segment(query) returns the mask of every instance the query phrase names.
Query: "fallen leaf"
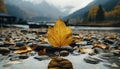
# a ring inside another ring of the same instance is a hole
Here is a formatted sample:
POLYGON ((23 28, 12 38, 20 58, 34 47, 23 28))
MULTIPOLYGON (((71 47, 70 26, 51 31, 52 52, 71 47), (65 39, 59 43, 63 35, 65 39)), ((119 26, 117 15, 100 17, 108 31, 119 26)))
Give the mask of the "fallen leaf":
POLYGON ((25 47, 21 47, 18 51, 17 49, 14 53, 18 54, 25 53, 32 51, 32 49, 28 46, 23 46, 25 47))
POLYGON ((52 45, 55 47, 58 47, 65 46, 69 45, 72 41, 73 35, 72 37, 72 32, 71 28, 66 26, 64 22, 60 19, 55 23, 55 24, 53 27, 49 27, 48 30, 47 35, 48 33, 48 40, 51 44, 52 45))

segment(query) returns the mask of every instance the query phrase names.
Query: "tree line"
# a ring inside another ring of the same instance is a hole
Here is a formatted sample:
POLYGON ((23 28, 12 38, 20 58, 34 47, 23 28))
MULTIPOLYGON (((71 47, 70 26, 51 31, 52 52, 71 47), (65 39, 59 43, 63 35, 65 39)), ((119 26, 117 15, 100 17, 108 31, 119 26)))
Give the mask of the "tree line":
POLYGON ((104 7, 102 5, 96 6, 92 6, 88 13, 87 20, 89 22, 97 22, 110 21, 120 22, 120 1, 114 8, 114 9, 110 11, 106 11, 104 7))
POLYGON ((95 5, 91 7, 87 13, 85 13, 85 17, 83 17, 83 18, 79 15, 75 17, 65 20, 65 23, 68 25, 82 25, 88 23, 86 24, 91 24, 92 26, 92 22, 94 24, 99 24, 97 23, 100 22, 99 25, 101 23, 105 23, 110 25, 111 24, 119 24, 120 22, 120 2, 118 2, 110 11, 106 11, 106 9, 101 5, 99 5, 95 6, 95 5))

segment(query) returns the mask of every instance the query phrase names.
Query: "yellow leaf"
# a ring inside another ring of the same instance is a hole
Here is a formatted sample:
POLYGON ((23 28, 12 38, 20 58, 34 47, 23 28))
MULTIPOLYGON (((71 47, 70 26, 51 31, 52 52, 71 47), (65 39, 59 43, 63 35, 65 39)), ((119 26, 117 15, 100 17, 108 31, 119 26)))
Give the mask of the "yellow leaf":
POLYGON ((48 33, 48 40, 51 44, 52 45, 55 47, 65 46, 69 45, 72 41, 73 35, 72 37, 72 32, 71 28, 66 26, 64 22, 60 19, 55 23, 55 25, 53 27, 49 27, 48 30, 47 35, 48 33))
POLYGON ((25 47, 21 47, 18 51, 17 49, 14 53, 19 54, 23 53, 27 53, 33 50, 28 46, 23 46, 25 47))

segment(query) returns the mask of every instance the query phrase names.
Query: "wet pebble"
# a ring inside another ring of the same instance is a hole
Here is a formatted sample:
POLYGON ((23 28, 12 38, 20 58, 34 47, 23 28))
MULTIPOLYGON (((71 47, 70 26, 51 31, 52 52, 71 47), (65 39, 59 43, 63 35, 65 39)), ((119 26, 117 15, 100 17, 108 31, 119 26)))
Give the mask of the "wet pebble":
POLYGON ((53 58, 48 65, 48 69, 73 69, 72 63, 68 60, 63 58, 57 57, 55 58, 53 58))
POLYGON ((60 51, 60 56, 64 56, 64 57, 69 55, 69 52, 65 50, 61 50, 63 51, 60 51))
POLYGON ((9 54, 10 52, 10 50, 8 49, 0 49, 0 54, 4 55, 5 56, 9 54))
POLYGON ((45 56, 37 56, 33 58, 39 61, 46 60, 50 58, 51 57, 45 56))
POLYGON ((25 45, 25 43, 21 42, 16 42, 16 46, 21 47, 25 45))
POLYGON ((25 59, 29 58, 29 56, 19 56, 19 59, 25 59))
POLYGON ((87 57, 83 59, 85 60, 84 61, 87 63, 94 64, 99 64, 97 63, 101 62, 101 60, 96 58, 91 57, 87 57))

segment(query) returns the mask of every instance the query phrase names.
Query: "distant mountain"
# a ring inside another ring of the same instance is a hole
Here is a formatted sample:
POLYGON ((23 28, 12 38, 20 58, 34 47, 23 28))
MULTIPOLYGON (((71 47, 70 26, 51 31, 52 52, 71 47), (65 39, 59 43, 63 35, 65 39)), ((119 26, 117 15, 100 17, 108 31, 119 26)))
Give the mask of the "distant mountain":
POLYGON ((93 2, 89 4, 85 7, 81 9, 80 9, 66 17, 64 18, 67 19, 75 18, 79 16, 81 18, 82 18, 86 17, 88 12, 92 6, 97 5, 95 6, 101 5, 107 10, 105 11, 109 11, 113 9, 114 7, 120 0, 94 0, 93 2))
POLYGON ((7 12, 6 8, 4 4, 4 0, 0 0, 0 12, 2 13, 6 13, 7 12))
POLYGON ((43 17, 43 20, 57 19, 59 17, 63 16, 62 12, 54 6, 50 4, 49 4, 44 0, 40 3, 39 4, 35 4, 27 1, 21 0, 5 0, 5 3, 9 14, 22 18, 30 20, 34 20, 34 18, 36 18, 36 22, 37 21, 41 19, 42 20, 41 18, 43 17))

